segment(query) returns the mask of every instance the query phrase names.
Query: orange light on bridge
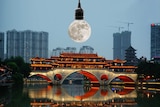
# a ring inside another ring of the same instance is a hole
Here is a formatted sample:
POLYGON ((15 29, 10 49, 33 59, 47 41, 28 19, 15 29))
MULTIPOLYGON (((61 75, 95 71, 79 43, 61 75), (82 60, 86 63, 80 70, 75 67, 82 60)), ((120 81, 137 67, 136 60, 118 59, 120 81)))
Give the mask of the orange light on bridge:
POLYGON ((54 78, 57 80, 57 79, 59 80, 63 79, 62 78, 61 74, 56 74, 54 78))
POLYGON ((101 78, 101 80, 108 80, 108 76, 106 75, 102 75, 101 78))

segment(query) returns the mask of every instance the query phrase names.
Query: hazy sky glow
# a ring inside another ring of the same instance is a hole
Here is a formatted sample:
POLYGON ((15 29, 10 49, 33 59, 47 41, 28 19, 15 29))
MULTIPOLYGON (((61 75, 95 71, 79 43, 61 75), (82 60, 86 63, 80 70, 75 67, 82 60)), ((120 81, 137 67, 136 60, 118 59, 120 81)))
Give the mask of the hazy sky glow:
POLYGON ((77 43, 71 40, 68 35, 68 27, 74 19, 74 12, 77 7, 78 0, 0 0, 0 32, 5 32, 8 30, 16 29, 18 31, 25 30, 44 31, 49 32, 49 49, 51 50, 58 47, 64 47, 62 48, 71 47, 76 47, 78 52, 80 47, 87 45, 93 47, 95 51, 98 55, 106 57, 106 59, 113 59, 113 33, 118 31, 118 28, 108 27, 111 26, 121 26, 126 27, 121 30, 127 30, 127 24, 120 22, 131 22, 135 24, 130 25, 130 29, 132 33, 131 37, 132 45, 137 51, 137 57, 146 56, 144 57, 150 58, 150 23, 160 23, 160 0, 81 0, 81 5, 84 11, 85 20, 89 23, 92 29, 92 33, 90 38, 87 42, 81 43, 77 43))

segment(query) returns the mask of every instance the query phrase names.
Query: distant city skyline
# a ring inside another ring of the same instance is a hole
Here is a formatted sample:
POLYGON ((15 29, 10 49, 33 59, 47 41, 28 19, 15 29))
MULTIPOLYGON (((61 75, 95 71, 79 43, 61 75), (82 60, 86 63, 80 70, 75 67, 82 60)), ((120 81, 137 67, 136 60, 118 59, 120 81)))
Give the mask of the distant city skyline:
MULTIPOLYGON (((76 47, 65 47, 67 48, 63 47, 58 47, 52 50, 51 55, 52 56, 58 56, 62 53, 64 52, 65 54, 65 52, 68 53, 84 53, 88 54, 95 53, 94 50, 94 48, 90 46, 82 46, 78 51, 76 47)), ((49 57, 50 57, 50 56, 49 55, 49 57)))
POLYGON ((6 45, 6 58, 9 58, 13 56, 13 57, 20 56, 24 59, 24 61, 29 63, 30 62, 30 58, 35 57, 49 58, 48 57, 48 32, 40 31, 39 32, 37 31, 26 30, 24 31, 8 30, 7 32, 6 45))
POLYGON ((7 0, 0 0, 0 32, 5 32, 9 30, 15 29, 19 31, 26 30, 41 31, 45 31, 49 33, 49 51, 57 47, 75 47, 78 49, 83 46, 90 46, 94 48, 94 52, 101 56, 103 56, 107 59, 113 59, 113 33, 119 32, 118 28, 108 27, 111 26, 121 26, 125 28, 120 31, 124 31, 128 30, 127 22, 134 23, 129 26, 129 30, 132 32, 131 37, 131 45, 136 49, 137 57, 139 58, 142 56, 146 57, 150 60, 150 39, 151 31, 150 24, 155 23, 160 23, 160 0, 122 0, 124 1, 114 0, 111 1, 107 0, 100 0, 102 1, 95 0, 89 1, 81 0, 81 6, 84 11, 85 20, 89 23, 92 29, 91 37, 87 42, 81 43, 77 43, 71 40, 68 34, 68 27, 74 19, 74 14, 76 7, 77 9, 78 0, 46 0, 48 1, 40 0, 13 0, 15 1, 7 0))

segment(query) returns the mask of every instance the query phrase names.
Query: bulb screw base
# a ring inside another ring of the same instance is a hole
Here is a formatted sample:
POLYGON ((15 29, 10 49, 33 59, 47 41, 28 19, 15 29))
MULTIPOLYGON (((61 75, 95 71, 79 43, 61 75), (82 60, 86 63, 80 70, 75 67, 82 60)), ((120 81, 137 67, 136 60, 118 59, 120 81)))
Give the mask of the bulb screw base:
POLYGON ((81 5, 80 0, 79 0, 78 7, 75 11, 75 19, 78 20, 83 20, 84 19, 83 14, 83 8, 82 10, 81 5))

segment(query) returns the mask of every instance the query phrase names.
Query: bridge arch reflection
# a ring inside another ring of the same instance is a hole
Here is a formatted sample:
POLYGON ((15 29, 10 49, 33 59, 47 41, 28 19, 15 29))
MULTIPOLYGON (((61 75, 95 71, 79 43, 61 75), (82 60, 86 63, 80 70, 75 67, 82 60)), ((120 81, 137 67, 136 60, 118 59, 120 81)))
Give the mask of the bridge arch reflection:
POLYGON ((86 90, 83 86, 79 85, 64 85, 60 86, 48 86, 40 88, 34 89, 27 87, 28 92, 32 102, 31 101, 31 105, 50 104, 50 105, 55 104, 63 104, 76 104, 74 105, 81 103, 81 104, 92 103, 90 102, 97 104, 101 103, 103 107, 105 103, 106 104, 120 104, 119 100, 120 101, 123 101, 122 104, 136 104, 134 99, 138 96, 137 95, 135 89, 132 87, 94 87, 90 87, 87 92, 86 90), (128 101, 130 102, 127 102, 128 101))

